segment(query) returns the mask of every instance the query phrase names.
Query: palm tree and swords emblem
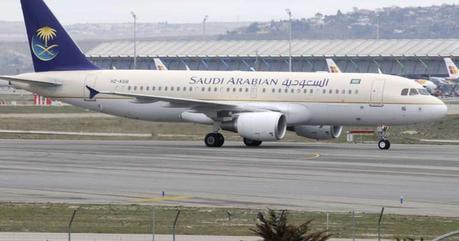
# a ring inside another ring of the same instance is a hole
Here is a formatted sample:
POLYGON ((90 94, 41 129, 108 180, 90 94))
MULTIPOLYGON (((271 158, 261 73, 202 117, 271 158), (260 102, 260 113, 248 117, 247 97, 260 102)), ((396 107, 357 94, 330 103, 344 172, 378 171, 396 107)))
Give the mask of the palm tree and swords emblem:
POLYGON ((43 61, 49 61, 55 58, 59 53, 58 49, 59 45, 57 44, 50 44, 51 41, 55 39, 57 35, 57 31, 50 27, 46 26, 38 29, 32 39, 32 46, 31 46, 35 56, 39 59, 43 61))

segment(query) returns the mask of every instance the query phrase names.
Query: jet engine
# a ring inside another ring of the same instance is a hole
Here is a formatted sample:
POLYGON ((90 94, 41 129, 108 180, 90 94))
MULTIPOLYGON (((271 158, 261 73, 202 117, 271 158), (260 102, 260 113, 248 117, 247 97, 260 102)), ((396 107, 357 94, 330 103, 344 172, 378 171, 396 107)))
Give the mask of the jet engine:
POLYGON ((256 141, 275 141, 283 139, 285 137, 287 129, 287 121, 285 115, 281 113, 275 112, 258 112, 256 113, 243 113, 239 114, 235 121, 230 122, 222 123, 222 129, 229 131, 235 132, 244 138, 256 141))
POLYGON ((327 140, 339 138, 342 132, 343 128, 342 126, 295 126, 293 129, 299 137, 300 136, 305 137, 310 139, 321 140, 327 140))

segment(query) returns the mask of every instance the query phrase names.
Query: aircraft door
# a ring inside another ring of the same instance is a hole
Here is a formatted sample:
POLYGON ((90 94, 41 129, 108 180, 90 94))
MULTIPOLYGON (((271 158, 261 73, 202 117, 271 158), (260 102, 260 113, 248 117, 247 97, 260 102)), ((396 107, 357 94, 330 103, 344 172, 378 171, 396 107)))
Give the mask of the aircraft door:
POLYGON ((85 86, 88 86, 95 89, 96 88, 96 84, 97 76, 95 75, 88 75, 85 80, 84 85, 84 94, 84 100, 87 101, 96 101, 96 98, 91 99, 90 96, 90 92, 88 88, 85 86))
POLYGON ((373 81, 372 86, 370 101, 370 106, 375 107, 380 107, 384 106, 384 96, 385 80, 383 79, 377 79, 373 81))
POLYGON ((256 85, 252 85, 250 91, 251 98, 253 99, 257 98, 258 86, 256 85))

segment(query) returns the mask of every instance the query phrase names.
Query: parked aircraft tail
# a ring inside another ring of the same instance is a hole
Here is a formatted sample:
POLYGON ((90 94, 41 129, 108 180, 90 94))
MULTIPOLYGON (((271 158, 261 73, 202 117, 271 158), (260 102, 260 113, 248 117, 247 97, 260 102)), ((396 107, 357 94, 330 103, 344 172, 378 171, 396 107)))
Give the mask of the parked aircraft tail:
POLYGON ((342 71, 340 69, 334 61, 333 59, 326 59, 327 64, 329 73, 342 73, 342 71))
POLYGON ((459 70, 456 65, 451 58, 445 58, 444 60, 447 67, 449 78, 450 79, 458 79, 459 77, 459 70))

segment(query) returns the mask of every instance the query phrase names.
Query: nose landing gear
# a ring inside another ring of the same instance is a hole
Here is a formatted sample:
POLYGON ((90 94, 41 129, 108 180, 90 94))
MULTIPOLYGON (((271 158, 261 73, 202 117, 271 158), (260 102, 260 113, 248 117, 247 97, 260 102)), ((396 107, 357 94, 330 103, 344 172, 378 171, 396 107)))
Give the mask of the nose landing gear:
POLYGON ((391 145, 390 141, 388 140, 381 140, 378 142, 378 146, 380 150, 389 150, 391 145))
POLYGON ((387 131, 389 130, 389 127, 384 125, 377 128, 377 133, 380 141, 378 142, 378 146, 380 150, 389 150, 391 146, 391 142, 388 139, 387 131))

